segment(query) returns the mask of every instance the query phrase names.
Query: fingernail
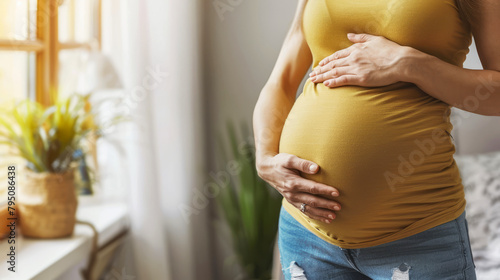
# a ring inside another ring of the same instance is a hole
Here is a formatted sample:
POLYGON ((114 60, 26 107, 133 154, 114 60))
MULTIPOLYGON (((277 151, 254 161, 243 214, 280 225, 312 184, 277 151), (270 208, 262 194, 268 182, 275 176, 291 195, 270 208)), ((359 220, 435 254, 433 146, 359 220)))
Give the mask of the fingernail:
POLYGON ((354 33, 348 33, 347 36, 350 37, 354 36, 354 33))
POLYGON ((333 215, 330 214, 328 217, 333 220, 334 219, 333 215))
POLYGON ((309 169, 311 170, 309 171, 316 171, 317 167, 317 165, 313 165, 315 164, 311 165, 309 169))
POLYGON ((340 211, 340 207, 338 206, 334 206, 334 210, 338 211, 339 209, 340 211))
POLYGON ((315 75, 315 72, 312 72, 308 75, 311 77, 315 75))
POLYGON ((325 222, 329 224, 330 222, 331 224, 330 220, 325 220, 325 222))
POLYGON ((329 81, 325 81, 324 84, 325 86, 329 86, 330 84, 330 82, 329 81))
POLYGON ((336 192, 332 192, 332 196, 336 197, 336 196, 340 195, 336 192))

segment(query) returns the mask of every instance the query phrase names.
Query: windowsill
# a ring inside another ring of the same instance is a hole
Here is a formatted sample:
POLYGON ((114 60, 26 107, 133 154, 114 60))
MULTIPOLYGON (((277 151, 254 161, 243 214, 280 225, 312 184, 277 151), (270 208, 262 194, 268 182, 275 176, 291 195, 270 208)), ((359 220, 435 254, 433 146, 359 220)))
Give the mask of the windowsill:
MULTIPOLYGON (((92 231, 89 226, 77 224, 75 227, 74 233, 71 237, 56 239, 31 239, 20 236, 16 236, 16 272, 13 273, 7 270, 8 266, 5 261, 7 250, 11 245, 7 244, 7 240, 0 241, 0 248, 1 260, 4 260, 0 264, 0 279, 13 279, 17 280, 26 279, 55 279, 63 273, 78 264, 88 259, 92 244, 92 231)), ((94 225, 99 233, 98 246, 101 246, 110 240, 128 227, 128 212, 126 204, 121 202, 103 202, 93 198, 80 199, 77 214, 77 220, 86 221, 94 225)))

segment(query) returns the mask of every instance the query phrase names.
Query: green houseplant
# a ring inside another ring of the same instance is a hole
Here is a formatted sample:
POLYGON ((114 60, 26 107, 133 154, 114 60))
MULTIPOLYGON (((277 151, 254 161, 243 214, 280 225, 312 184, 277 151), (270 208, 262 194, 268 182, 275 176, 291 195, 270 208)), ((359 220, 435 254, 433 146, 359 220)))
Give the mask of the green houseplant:
POLYGON ((34 172, 64 173, 79 159, 74 157, 74 152, 80 149, 84 140, 92 133, 99 133, 99 128, 93 123, 93 113, 85 108, 89 95, 75 95, 59 100, 52 106, 45 108, 37 102, 28 99, 20 102, 11 109, 0 111, 0 144, 8 145, 13 153, 25 159, 29 169, 34 172))
POLYGON ((89 95, 73 95, 68 98, 59 100, 52 106, 45 108, 35 101, 27 100, 20 102, 13 107, 0 112, 0 144, 7 145, 13 154, 25 160, 26 164, 17 172, 21 178, 17 202, 20 219, 20 225, 23 235, 30 237, 47 238, 61 237, 71 235, 74 228, 77 203, 74 174, 82 153, 75 153, 82 150, 84 141, 92 133, 99 134, 99 127, 93 123, 93 113, 87 108, 89 95))
POLYGON ((278 226, 278 222, 282 196, 258 176, 255 166, 255 153, 250 131, 247 125, 241 125, 241 139, 232 124, 228 123, 227 128, 230 156, 226 156, 225 146, 220 139, 221 153, 221 159, 227 162, 232 160, 237 164, 239 172, 231 177, 229 185, 222 189, 217 199, 217 203, 231 234, 232 246, 236 259, 244 274, 244 279, 259 280, 271 280, 274 247, 278 226))

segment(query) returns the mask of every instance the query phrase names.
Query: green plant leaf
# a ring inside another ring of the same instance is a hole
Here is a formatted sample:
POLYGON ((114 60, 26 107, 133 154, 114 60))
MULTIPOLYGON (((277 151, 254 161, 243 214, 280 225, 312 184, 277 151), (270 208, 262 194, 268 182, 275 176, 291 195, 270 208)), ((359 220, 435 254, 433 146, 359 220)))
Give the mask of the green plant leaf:
POLYGON ((233 249, 241 267, 245 272, 248 279, 268 280, 271 276, 273 251, 277 232, 279 212, 281 207, 281 196, 259 177, 255 169, 255 154, 251 139, 248 126, 244 124, 239 125, 243 140, 238 136, 232 123, 228 120, 226 127, 228 146, 231 152, 228 156, 225 152, 225 145, 219 136, 218 143, 220 148, 218 162, 227 162, 231 160, 239 166, 239 172, 231 178, 230 185, 222 189, 216 200, 219 210, 223 212, 223 216, 231 232, 233 249))

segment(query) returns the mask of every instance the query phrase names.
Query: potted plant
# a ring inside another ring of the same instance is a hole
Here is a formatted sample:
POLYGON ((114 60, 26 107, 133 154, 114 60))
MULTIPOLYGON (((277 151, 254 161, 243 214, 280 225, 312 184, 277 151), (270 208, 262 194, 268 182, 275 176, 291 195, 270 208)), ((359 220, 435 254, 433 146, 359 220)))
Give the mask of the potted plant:
POLYGON ((242 270, 241 278, 247 280, 270 280, 272 275, 273 253, 278 227, 279 215, 282 199, 281 195, 258 176, 255 166, 255 151, 250 131, 246 125, 241 126, 242 138, 238 137, 233 125, 228 124, 227 132, 228 132, 230 156, 225 156, 224 146, 221 141, 221 152, 222 158, 226 163, 233 159, 239 170, 236 175, 231 177, 229 184, 222 189, 217 199, 217 203, 230 230, 233 250, 237 261, 242 270))
POLYGON ((82 154, 75 151, 82 151, 84 140, 92 133, 99 134, 99 127, 92 122, 93 113, 84 109, 90 95, 75 95, 68 98, 59 100, 52 106, 45 108, 38 103, 29 99, 21 102, 9 110, 5 110, 0 113, 0 144, 8 145, 13 153, 26 161, 26 165, 19 170, 18 195, 16 204, 19 218, 21 231, 24 236, 40 238, 54 238, 72 235, 76 219, 75 215, 78 202, 75 187, 75 170, 82 154))

